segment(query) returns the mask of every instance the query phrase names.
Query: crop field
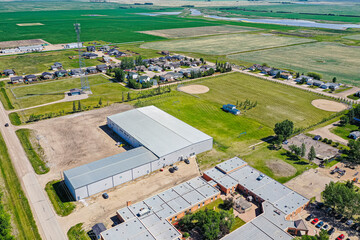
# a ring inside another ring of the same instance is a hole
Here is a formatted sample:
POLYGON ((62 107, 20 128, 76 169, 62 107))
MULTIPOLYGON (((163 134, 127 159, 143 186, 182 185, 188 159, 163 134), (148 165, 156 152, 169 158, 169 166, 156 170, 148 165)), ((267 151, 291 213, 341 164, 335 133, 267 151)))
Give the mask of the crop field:
MULTIPOLYGON (((31 53, 25 54, 4 56, 0 57, 0 71, 7 69, 13 69, 18 75, 31 74, 41 73, 45 71, 49 71, 51 66, 54 62, 58 62, 62 63, 65 69, 69 69, 78 68, 79 64, 77 55, 79 53, 75 50, 61 50, 63 51, 58 51, 35 53, 31 53), (77 56, 73 59, 69 59, 73 56, 77 56)), ((88 66, 94 66, 102 63, 96 59, 85 59, 85 64, 88 66)))
POLYGON ((233 34, 229 35, 223 35, 180 40, 162 41, 146 43, 141 47, 161 50, 165 50, 187 52, 195 52, 199 53, 221 55, 233 53, 250 51, 262 49, 296 44, 307 43, 313 41, 308 39, 289 37, 282 37, 269 34, 233 34))
POLYGON ((180 38, 193 37, 210 35, 223 34, 235 33, 252 31, 257 30, 261 30, 256 28, 238 26, 230 25, 223 25, 221 26, 209 26, 203 27, 185 28, 167 29, 151 31, 144 31, 140 33, 143 33, 158 36, 168 38, 180 38))
MULTIPOLYGON (((233 73, 225 75, 210 78, 201 81, 197 81, 196 84, 204 85, 210 88, 210 91, 204 94, 199 94, 195 97, 181 92, 173 92, 166 97, 162 96, 138 101, 138 106, 153 105, 158 107, 213 137, 215 146, 214 150, 199 158, 201 166, 205 168, 215 163, 219 159, 226 159, 238 155, 249 154, 249 146, 258 143, 262 139, 273 135, 273 128, 275 123, 287 119, 294 121, 296 127, 305 127, 320 121, 325 117, 329 117, 331 113, 315 108, 311 105, 311 101, 320 97, 311 93, 306 92, 292 87, 280 85, 257 78, 239 73, 233 73), (237 101, 242 102, 248 99, 253 102, 257 101, 257 106, 252 109, 243 111, 240 116, 236 116, 226 113, 221 110, 222 105, 227 103, 236 104, 237 101)), ((253 156, 248 157, 258 166, 262 165, 259 161, 266 161, 266 159, 259 159, 253 156)), ((268 153, 269 157, 277 158, 281 154, 275 153, 268 153)), ((270 151, 262 149, 261 151, 270 151)))
POLYGON ((246 16, 267 17, 283 18, 294 19, 304 19, 319 20, 332 21, 351 22, 358 23, 360 18, 354 16, 360 16, 360 5, 356 4, 352 5, 336 5, 328 4, 330 5, 322 4, 274 4, 270 5, 260 5, 239 7, 238 9, 222 8, 217 9, 226 12, 233 13, 242 15, 246 16), (350 16, 343 16, 348 15, 350 16))
POLYGON ((244 53, 228 56, 232 59, 236 59, 248 62, 259 63, 259 64, 264 63, 281 68, 291 69, 300 72, 317 72, 322 74, 325 80, 330 80, 335 76, 340 82, 360 86, 360 70, 358 67, 358 59, 360 59, 360 48, 333 43, 319 42, 317 43, 312 43, 299 46, 292 46, 246 53, 244 53))
POLYGON ((344 38, 354 40, 360 41, 360 34, 356 34, 358 35, 353 35, 342 37, 344 38))
MULTIPOLYGON (((68 91, 73 88, 80 88, 80 78, 66 78, 68 79, 57 80, 29 85, 25 85, 14 87, 7 89, 8 94, 15 108, 25 108, 47 103, 63 99, 64 97, 64 92, 68 91)), ((91 88, 95 90, 102 87, 101 85, 105 84, 108 88, 109 86, 114 84, 102 75, 89 76, 89 81, 91 88)), ((119 87, 123 87, 121 85, 117 84, 119 87)))
MULTIPOLYGON (((81 40, 85 41, 102 40, 117 43, 140 41, 150 41, 164 39, 160 37, 144 34, 137 32, 141 31, 165 29, 191 27, 221 25, 219 23, 208 21, 201 19, 180 19, 176 16, 146 16, 135 14, 138 13, 156 11, 146 8, 134 8, 124 9, 116 8, 118 9, 80 10, 56 11, 39 11, 34 14, 34 12, 8 12, 0 13, 0 41, 36 39, 42 39, 53 44, 58 43, 66 43, 76 41, 76 36, 73 24, 76 22, 81 24, 81 40), (19 23, 41 23, 41 26, 18 26, 19 23)), ((179 9, 169 8, 161 11, 179 11, 179 9)))

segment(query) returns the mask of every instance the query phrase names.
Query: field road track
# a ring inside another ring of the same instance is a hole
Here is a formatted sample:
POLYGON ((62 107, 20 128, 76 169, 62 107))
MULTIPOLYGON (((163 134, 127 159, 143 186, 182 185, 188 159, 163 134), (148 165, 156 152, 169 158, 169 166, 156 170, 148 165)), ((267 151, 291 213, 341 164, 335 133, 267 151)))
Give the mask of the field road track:
POLYGON ((9 154, 22 186, 29 201, 33 214, 41 235, 43 239, 50 240, 66 240, 67 238, 61 228, 56 215, 46 194, 44 189, 41 186, 37 178, 33 168, 28 159, 15 133, 15 128, 10 124, 9 128, 4 126, 5 123, 10 123, 8 116, 2 104, 0 104, 0 130, 8 149, 9 154))

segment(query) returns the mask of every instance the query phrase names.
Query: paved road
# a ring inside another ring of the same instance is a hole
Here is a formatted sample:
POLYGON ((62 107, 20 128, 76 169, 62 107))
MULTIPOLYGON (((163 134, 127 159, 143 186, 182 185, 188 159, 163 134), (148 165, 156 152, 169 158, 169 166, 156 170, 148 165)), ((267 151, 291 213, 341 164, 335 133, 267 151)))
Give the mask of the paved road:
POLYGON ((66 240, 67 238, 61 228, 57 219, 57 216, 53 209, 45 191, 40 184, 32 167, 17 137, 13 126, 5 127, 4 124, 10 122, 5 110, 0 103, 0 130, 8 148, 9 154, 20 181, 30 204, 31 208, 42 238, 48 240, 66 240))

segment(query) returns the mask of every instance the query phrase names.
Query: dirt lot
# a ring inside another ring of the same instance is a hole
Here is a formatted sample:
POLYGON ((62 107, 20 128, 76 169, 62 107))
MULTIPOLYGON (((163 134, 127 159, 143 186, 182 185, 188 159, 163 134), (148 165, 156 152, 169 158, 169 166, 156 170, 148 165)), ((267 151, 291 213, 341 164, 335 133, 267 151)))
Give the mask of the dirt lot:
MULTIPOLYGON (((287 182, 285 185, 290 188, 309 199, 315 196, 318 201, 322 200, 321 199, 321 192, 325 189, 325 185, 334 179, 332 179, 326 175, 323 169, 309 169, 309 170, 287 182)), ((328 171, 328 169, 324 170, 328 171)))
POLYGON ((186 85, 188 86, 183 86, 178 88, 179 91, 182 91, 186 93, 193 94, 200 94, 205 93, 209 91, 209 88, 207 86, 201 85, 186 85))
POLYGON ((49 43, 41 39, 32 39, 30 40, 9 41, 6 41, 0 42, 0 49, 5 48, 11 48, 23 46, 37 45, 44 44, 49 44, 49 43))
POLYGON ((40 26, 45 24, 39 23, 19 23, 15 25, 20 26, 40 26))
POLYGON ((43 186, 51 180, 60 178, 62 171, 104 158, 125 151, 123 148, 116 147, 115 143, 121 140, 106 127, 106 117, 114 114, 132 109, 132 106, 124 104, 115 104, 108 107, 100 109, 47 120, 25 126, 36 131, 36 137, 44 150, 47 162, 50 168, 50 172, 44 175, 38 176, 43 186))
POLYGON ((166 167, 163 172, 157 171, 151 174, 135 180, 131 182, 106 191, 109 195, 109 199, 103 199, 100 193, 85 200, 85 202, 77 202, 77 207, 75 211, 67 217, 59 218, 60 223, 65 231, 77 223, 84 222, 85 229, 89 229, 96 223, 103 222, 106 227, 109 228, 118 220, 115 216, 117 210, 125 206, 127 201, 134 203, 138 202, 188 180, 200 175, 195 159, 191 159, 189 165, 182 162, 177 163, 179 170, 174 173, 170 173, 166 167))
POLYGON ((339 112, 344 110, 347 109, 348 106, 345 104, 333 101, 322 99, 316 99, 318 100, 313 100, 311 104, 316 107, 323 110, 333 112, 339 112))
POLYGON ((276 159, 274 160, 270 160, 266 161, 266 163, 267 167, 271 169, 274 174, 279 177, 288 177, 293 176, 296 172, 297 170, 291 165, 281 160, 276 160, 276 159))

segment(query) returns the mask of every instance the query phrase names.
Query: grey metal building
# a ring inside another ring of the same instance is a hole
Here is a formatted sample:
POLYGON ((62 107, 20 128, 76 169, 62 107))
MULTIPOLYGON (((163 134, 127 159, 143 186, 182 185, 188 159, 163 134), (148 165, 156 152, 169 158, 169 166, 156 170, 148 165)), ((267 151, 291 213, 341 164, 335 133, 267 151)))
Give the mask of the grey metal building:
POLYGON ((87 164, 65 171, 64 172, 64 180, 73 197, 77 200, 82 199, 132 180, 147 174, 153 171, 152 163, 158 159, 158 158, 148 150, 143 147, 140 147, 109 157, 87 164))
POLYGON ((157 166, 158 169, 164 166, 169 165, 192 156, 212 149, 213 138, 200 131, 163 111, 154 106, 145 107, 136 109, 110 116, 107 119, 108 126, 130 144, 134 147, 144 146, 146 148, 156 155, 159 159, 157 166))

